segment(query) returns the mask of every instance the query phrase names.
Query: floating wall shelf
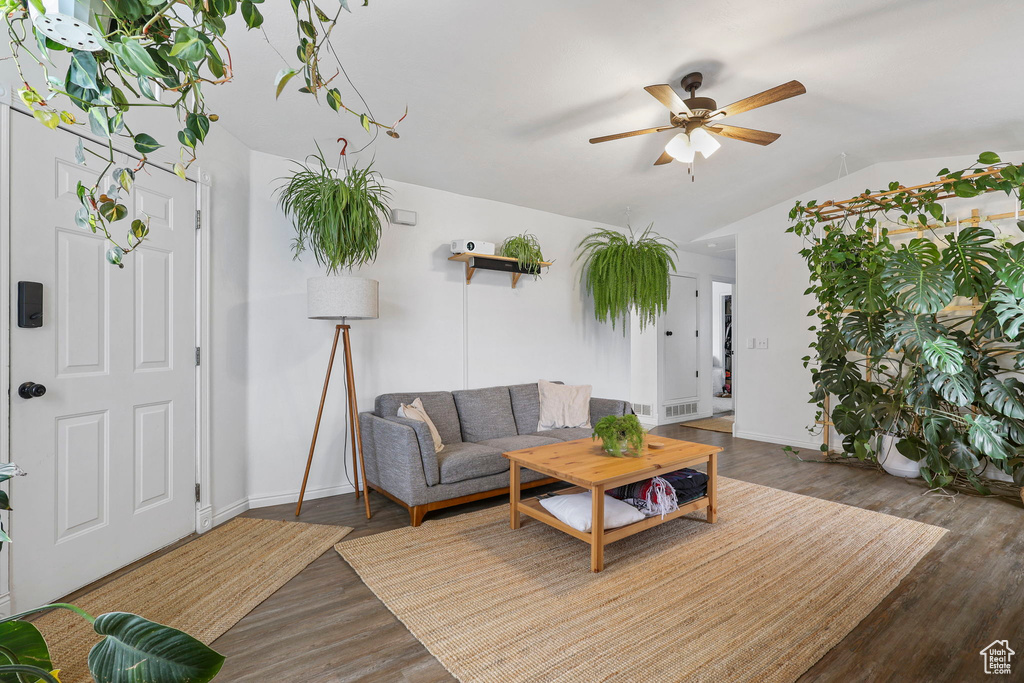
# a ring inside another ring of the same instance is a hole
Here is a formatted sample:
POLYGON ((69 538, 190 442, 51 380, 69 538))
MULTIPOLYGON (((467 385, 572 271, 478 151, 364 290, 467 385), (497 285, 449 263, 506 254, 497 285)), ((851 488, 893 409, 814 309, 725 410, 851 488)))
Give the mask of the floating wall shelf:
MULTIPOLYGON (((467 252, 450 256, 449 261, 460 261, 465 263, 466 269, 466 284, 470 283, 477 269, 486 270, 494 270, 513 274, 512 288, 515 288, 522 274, 534 274, 533 271, 520 268, 516 258, 467 252)), ((552 262, 540 262, 538 267, 549 267, 552 262)))

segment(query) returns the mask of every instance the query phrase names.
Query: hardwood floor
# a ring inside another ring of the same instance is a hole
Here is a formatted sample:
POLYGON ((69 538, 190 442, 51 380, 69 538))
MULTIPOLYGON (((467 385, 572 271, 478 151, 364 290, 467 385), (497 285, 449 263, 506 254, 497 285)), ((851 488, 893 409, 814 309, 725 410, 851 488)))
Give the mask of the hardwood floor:
MULTIPOLYGON (((986 681, 979 651, 995 639, 1007 639, 1024 660, 1024 539, 1021 506, 1003 500, 925 495, 923 487, 877 472, 843 466, 799 462, 785 455, 778 446, 739 439, 726 434, 673 426, 655 429, 661 435, 724 446, 718 470, 725 476, 938 525, 952 531, 860 625, 804 675, 801 681, 986 681)), ((415 683, 454 680, 357 577, 354 571, 333 551, 327 552, 213 644, 228 659, 217 681, 404 681, 415 683)), ((350 539, 409 524, 406 510, 373 493, 374 517, 368 522, 353 494, 306 502, 301 521, 354 526, 350 539)), ((292 504, 249 511, 247 516, 294 521, 292 504)), ((505 503, 502 498, 431 513, 427 520, 505 503)), ((1024 662, 1013 662, 1017 680, 1024 678, 1024 662)))

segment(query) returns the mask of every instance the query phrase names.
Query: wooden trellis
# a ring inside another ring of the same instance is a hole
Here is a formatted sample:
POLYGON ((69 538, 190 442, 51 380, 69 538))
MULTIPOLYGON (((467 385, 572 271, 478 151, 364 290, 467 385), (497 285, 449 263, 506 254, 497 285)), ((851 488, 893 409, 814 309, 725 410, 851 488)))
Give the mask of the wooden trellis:
MULTIPOLYGON (((931 182, 910 187, 900 186, 896 189, 877 193, 866 193, 840 201, 830 200, 813 207, 800 206, 800 211, 821 221, 829 222, 878 210, 881 198, 909 191, 911 198, 920 196, 929 189, 939 188, 948 183, 956 180, 947 176, 931 182)), ((979 209, 972 209, 970 218, 888 230, 888 236, 914 233, 920 239, 928 231, 965 226, 979 227, 982 223, 1021 217, 1018 211, 981 216, 979 209)), ((823 428, 823 443, 826 455, 831 453, 831 429, 834 424, 831 420, 830 395, 825 392, 822 417, 814 422, 823 428)), ((948 305, 938 313, 950 313, 979 310, 982 306, 975 297, 971 304, 948 305)), ((961 179, 969 179, 1000 174, 1000 168, 989 168, 982 172, 962 176, 961 179)), ((941 190, 934 201, 958 198, 954 193, 941 190)), ((867 381, 871 379, 870 363, 865 368, 867 381)), ((984 193, 1000 191, 996 188, 989 188, 984 193)))

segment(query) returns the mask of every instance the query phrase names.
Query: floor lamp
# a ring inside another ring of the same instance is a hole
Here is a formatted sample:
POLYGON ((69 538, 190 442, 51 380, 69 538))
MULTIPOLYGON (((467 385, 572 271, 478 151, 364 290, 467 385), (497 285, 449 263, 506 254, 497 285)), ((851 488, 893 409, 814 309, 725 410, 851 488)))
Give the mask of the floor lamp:
POLYGON ((336 327, 331 351, 301 488, 295 514, 300 515, 304 495, 313 458, 339 337, 342 336, 346 375, 348 415, 351 426, 352 456, 356 498, 360 496, 359 473, 363 471, 363 493, 367 520, 371 517, 368 490, 363 463, 362 442, 355 388, 348 320, 369 319, 378 319, 378 282, 370 279, 344 276, 323 276, 309 279, 307 283, 307 314, 309 319, 324 320, 340 320, 336 327))

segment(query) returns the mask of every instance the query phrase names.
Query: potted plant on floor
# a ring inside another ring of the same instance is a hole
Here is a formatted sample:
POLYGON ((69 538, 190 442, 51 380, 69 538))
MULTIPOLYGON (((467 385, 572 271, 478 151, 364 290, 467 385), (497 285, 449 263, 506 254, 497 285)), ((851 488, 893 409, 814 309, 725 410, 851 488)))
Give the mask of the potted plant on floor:
MULTIPOLYGON (((206 683, 217 675, 225 658, 195 638, 179 630, 150 621, 134 614, 119 612, 106 613, 95 617, 72 604, 54 603, 0 619, 0 682, 44 681, 48 683, 60 683, 58 678, 60 663, 52 663, 48 645, 37 627, 23 618, 42 612, 57 609, 69 610, 89 622, 97 635, 103 637, 90 650, 88 661, 89 671, 95 681, 107 683, 179 683, 183 681, 206 683)), ((25 474, 15 464, 0 464, 0 483, 25 474)), ((0 509, 11 510, 7 493, 0 491, 0 509)), ((0 545, 11 540, 0 526, 0 545)))
POLYGON ((651 224, 639 236, 608 229, 598 229, 579 242, 577 260, 583 259, 581 279, 585 284, 587 292, 593 296, 595 316, 599 322, 610 321, 614 329, 617 321, 622 322, 624 334, 630 311, 638 316, 641 331, 666 310, 670 289, 670 273, 674 271, 675 243, 655 233, 651 224))

